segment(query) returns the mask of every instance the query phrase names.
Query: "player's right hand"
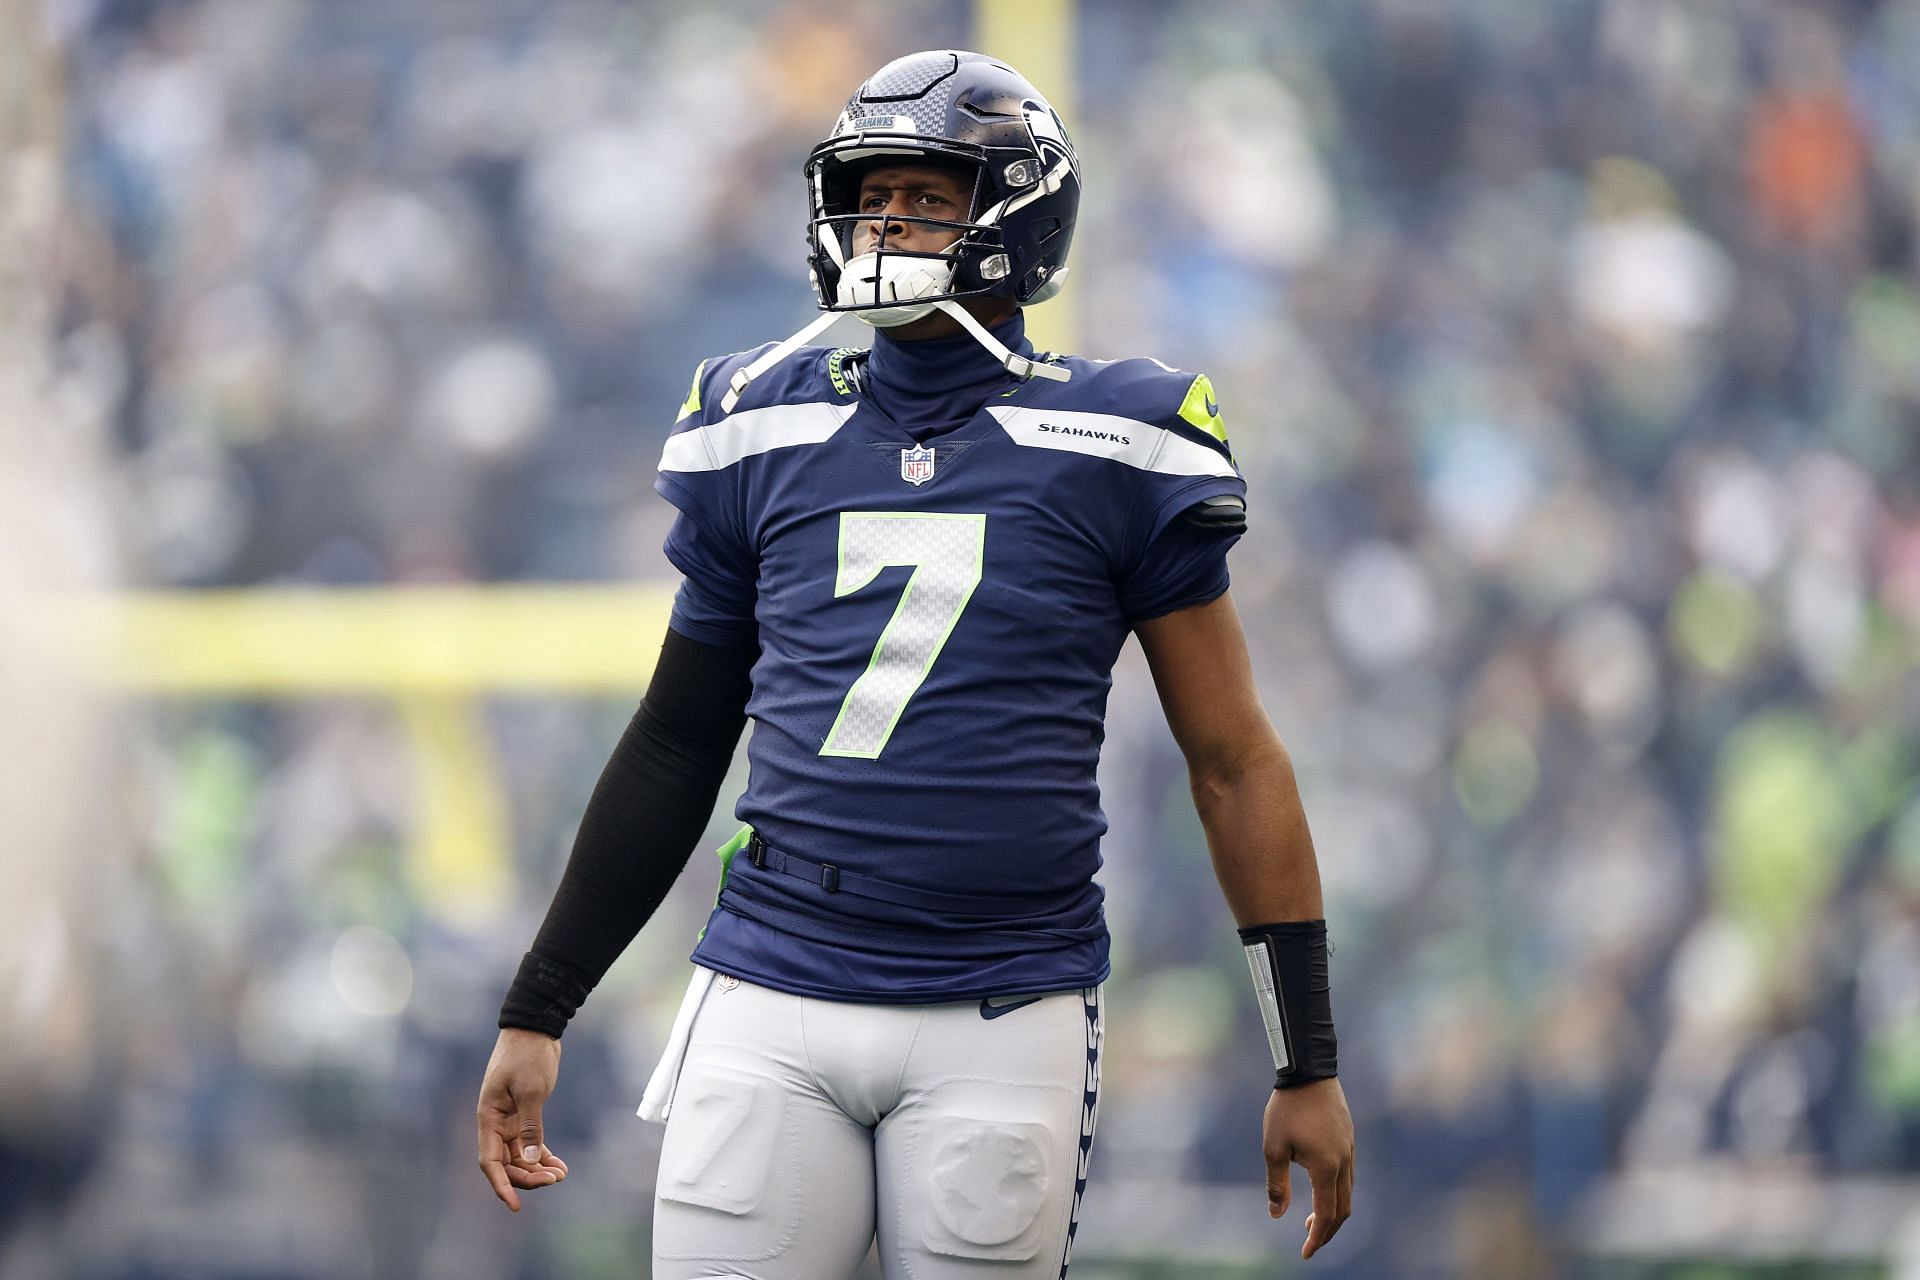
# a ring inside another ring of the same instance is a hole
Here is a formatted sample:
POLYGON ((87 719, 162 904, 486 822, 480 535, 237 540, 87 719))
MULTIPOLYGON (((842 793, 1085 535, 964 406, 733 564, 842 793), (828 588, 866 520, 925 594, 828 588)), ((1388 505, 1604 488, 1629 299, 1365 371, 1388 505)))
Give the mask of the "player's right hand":
POLYGON ((502 1028, 484 1076, 477 1109, 479 1165, 497 1197, 513 1211, 520 1211, 519 1190, 530 1190, 559 1183, 567 1176, 567 1165, 544 1145, 540 1110, 556 1086, 561 1046, 559 1040, 533 1030, 502 1028))

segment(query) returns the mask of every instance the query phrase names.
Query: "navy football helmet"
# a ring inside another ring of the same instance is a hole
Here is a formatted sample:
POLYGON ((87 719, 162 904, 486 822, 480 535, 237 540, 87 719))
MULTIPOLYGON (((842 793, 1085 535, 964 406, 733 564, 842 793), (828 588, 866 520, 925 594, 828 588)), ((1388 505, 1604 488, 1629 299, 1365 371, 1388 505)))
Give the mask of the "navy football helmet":
MULTIPOLYGON (((842 286, 854 228, 865 220, 855 206, 862 174, 878 164, 922 162, 961 167, 973 178, 974 207, 964 222, 895 217, 890 222, 919 221, 955 231, 960 237, 946 252, 952 277, 939 299, 1002 295, 1024 306, 1054 296, 1063 281, 1079 205, 1080 181, 1076 154, 1059 116, 1035 88, 1010 66, 977 53, 941 49, 902 57, 880 69, 852 96, 828 138, 815 147, 804 166, 810 195, 809 262, 822 309, 861 311, 879 300, 849 300, 842 286)), ((883 231, 877 254, 888 254, 883 231)))
POLYGON ((883 66, 851 97, 828 137, 811 151, 804 168, 809 191, 808 261, 822 316, 735 374, 722 406, 729 413, 750 381, 847 312, 881 328, 908 323, 937 309, 951 316, 1017 376, 1067 380, 1067 369, 1015 355, 957 302, 969 297, 1004 296, 1025 307, 1054 297, 1064 283, 1081 193, 1077 155, 1057 112, 1025 78, 1006 64, 978 53, 940 49, 908 55, 883 66), (974 195, 967 218, 958 222, 900 214, 878 219, 857 209, 861 179, 870 168, 905 162, 957 168, 970 177, 974 195), (956 239, 938 252, 908 251, 886 245, 891 225, 915 223, 952 231, 956 239), (853 251, 856 226, 879 222, 877 243, 857 256, 853 251))

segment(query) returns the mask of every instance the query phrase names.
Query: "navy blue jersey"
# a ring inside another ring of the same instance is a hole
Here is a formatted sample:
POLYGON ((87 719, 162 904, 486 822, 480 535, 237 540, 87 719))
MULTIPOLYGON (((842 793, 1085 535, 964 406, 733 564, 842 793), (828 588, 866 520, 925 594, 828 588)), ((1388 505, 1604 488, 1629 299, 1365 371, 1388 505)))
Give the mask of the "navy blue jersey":
POLYGON ((695 960, 788 992, 860 1001, 914 1003, 1089 986, 1107 976, 1107 937, 1095 875, 1105 822, 1094 780, 1113 665, 1133 622, 1213 599, 1226 589, 1226 537, 1176 519, 1195 502, 1244 492, 1206 379, 1148 360, 1102 362, 1063 357, 1071 382, 1005 380, 978 412, 923 442, 861 396, 844 351, 805 348, 752 383, 731 415, 720 412, 721 392, 758 350, 704 363, 663 455, 656 488, 681 511, 665 550, 685 576, 671 625, 698 641, 760 647, 750 702, 750 782, 735 811, 758 838, 732 861, 695 960))

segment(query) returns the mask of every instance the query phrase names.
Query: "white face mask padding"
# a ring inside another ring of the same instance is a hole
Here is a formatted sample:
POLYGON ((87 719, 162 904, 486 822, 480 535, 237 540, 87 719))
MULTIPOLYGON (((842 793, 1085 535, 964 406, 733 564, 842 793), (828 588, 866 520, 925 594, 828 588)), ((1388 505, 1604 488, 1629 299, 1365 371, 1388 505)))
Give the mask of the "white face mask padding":
POLYGON ((950 260, 897 254, 868 252, 851 258, 842 270, 837 290, 837 303, 844 307, 859 307, 858 318, 876 327, 889 328, 918 320, 933 311, 934 303, 912 300, 940 295, 952 289, 953 264, 950 260))

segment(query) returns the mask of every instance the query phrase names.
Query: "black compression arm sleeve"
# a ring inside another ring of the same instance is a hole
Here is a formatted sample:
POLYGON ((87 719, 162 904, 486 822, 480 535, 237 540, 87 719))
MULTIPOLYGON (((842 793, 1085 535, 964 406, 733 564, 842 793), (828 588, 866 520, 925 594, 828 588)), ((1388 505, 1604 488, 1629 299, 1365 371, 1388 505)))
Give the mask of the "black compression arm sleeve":
POLYGON ((705 827, 744 724, 755 650, 718 648, 669 630, 644 700, 614 750, 589 800, 566 868, 543 923, 503 1003, 498 1025, 536 1030, 558 1038, 573 1013, 665 897, 705 827))

